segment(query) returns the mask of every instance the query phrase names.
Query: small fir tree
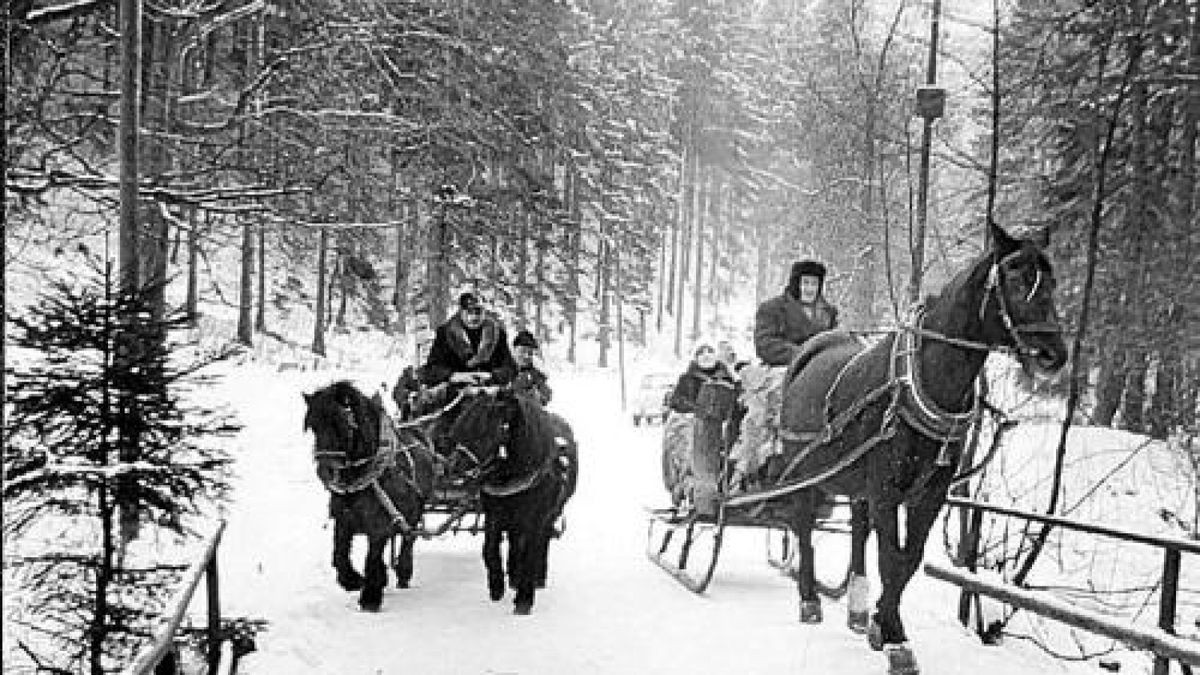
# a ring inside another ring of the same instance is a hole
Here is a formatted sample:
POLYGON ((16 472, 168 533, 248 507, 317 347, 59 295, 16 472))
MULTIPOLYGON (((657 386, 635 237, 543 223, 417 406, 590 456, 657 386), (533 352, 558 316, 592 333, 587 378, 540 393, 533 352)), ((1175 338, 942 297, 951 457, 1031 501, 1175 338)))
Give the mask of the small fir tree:
POLYGON ((184 399, 188 389, 213 382, 199 371, 233 353, 229 348, 206 354, 170 341, 174 331, 188 324, 183 313, 156 319, 150 310, 153 288, 126 294, 115 291, 110 272, 93 261, 76 277, 51 281, 41 300, 22 315, 9 317, 11 353, 7 370, 9 425, 4 431, 4 524, 6 577, 17 581, 21 610, 13 620, 20 626, 20 649, 38 672, 99 674, 112 671, 144 643, 183 566, 162 563, 161 537, 146 537, 125 548, 121 531, 134 523, 180 542, 196 536, 185 520, 224 500, 228 487, 227 454, 212 442, 241 428, 226 411, 190 404, 184 399))

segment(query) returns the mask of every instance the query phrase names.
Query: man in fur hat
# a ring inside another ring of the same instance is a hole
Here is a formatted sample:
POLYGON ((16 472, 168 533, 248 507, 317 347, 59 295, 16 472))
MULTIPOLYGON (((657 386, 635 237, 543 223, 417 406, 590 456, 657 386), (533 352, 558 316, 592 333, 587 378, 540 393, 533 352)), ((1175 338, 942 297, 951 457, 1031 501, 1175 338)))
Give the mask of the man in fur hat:
POLYGON ((799 351, 802 344, 817 333, 833 329, 837 323, 838 312, 823 296, 826 267, 815 260, 802 260, 793 264, 787 285, 783 293, 762 303, 756 312, 754 338, 756 353, 763 362, 770 366, 787 366, 799 351))
POLYGON ((778 458, 781 450, 778 432, 783 380, 787 367, 807 340, 818 334, 836 327, 838 312, 823 296, 826 267, 816 260, 801 260, 792 265, 787 285, 783 293, 762 303, 756 311, 754 333, 755 350, 762 364, 748 367, 742 370, 743 400, 746 411, 738 437, 731 452, 736 469, 733 479, 734 484, 743 481, 768 482, 780 473, 778 458))
POLYGON ((504 385, 510 383, 515 375, 516 367, 508 345, 507 334, 499 321, 485 315, 483 305, 475 294, 466 292, 459 296, 459 311, 437 329, 422 375, 425 385, 433 387, 447 382, 452 386, 483 385, 504 385))
MULTIPOLYGON (((459 311, 437 329, 425 364, 421 370, 422 381, 430 390, 431 405, 444 405, 452 399, 454 391, 468 386, 506 385, 512 382, 516 372, 516 366, 509 348, 506 331, 498 319, 486 316, 480 299, 473 293, 465 292, 458 298, 459 311)), ((457 413, 458 406, 441 414, 432 432, 435 450, 445 457, 450 451, 450 441, 447 435, 457 413)))

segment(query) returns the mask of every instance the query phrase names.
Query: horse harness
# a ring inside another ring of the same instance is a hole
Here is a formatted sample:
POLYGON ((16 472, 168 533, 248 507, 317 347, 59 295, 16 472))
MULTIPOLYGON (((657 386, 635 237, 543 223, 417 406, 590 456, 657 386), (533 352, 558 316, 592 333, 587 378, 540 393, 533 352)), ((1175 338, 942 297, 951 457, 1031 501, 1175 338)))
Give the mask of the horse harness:
MULTIPOLYGON (((416 462, 408 445, 401 443, 397 431, 385 415, 380 417, 379 446, 373 455, 359 460, 347 460, 347 451, 314 449, 314 460, 323 457, 340 457, 344 460, 334 468, 334 476, 323 482, 327 490, 336 495, 351 495, 370 489, 391 519, 392 527, 406 537, 414 534, 412 525, 396 506, 394 502, 380 484, 379 479, 390 469, 395 469, 399 477, 419 496, 424 496, 414 479, 416 462), (346 480, 341 477, 344 472, 364 466, 363 474, 355 480, 346 480), (400 455, 404 457, 409 471, 400 470, 397 460, 400 455)), ((351 409, 343 407, 342 411, 352 433, 359 433, 360 429, 351 409)))
MULTIPOLYGON (((845 469, 876 446, 893 438, 897 431, 897 419, 903 420, 917 433, 942 444, 936 461, 914 481, 907 494, 915 494, 939 471, 958 462, 963 443, 979 420, 985 405, 978 389, 973 392, 970 408, 964 412, 947 412, 928 396, 921 386, 919 359, 920 339, 924 337, 945 341, 963 347, 989 351, 993 348, 985 344, 953 338, 923 328, 924 308, 917 304, 912 311, 912 319, 893 332, 888 376, 885 382, 858 399, 841 413, 834 415, 832 398, 843 378, 869 350, 864 349, 855 354, 841 369, 826 394, 825 409, 826 422, 818 436, 808 441, 787 464, 776 486, 734 497, 727 502, 730 507, 743 506, 787 495, 823 482, 845 469), (846 453, 836 462, 814 475, 786 480, 806 457, 835 440, 869 407, 886 398, 888 403, 877 432, 846 453)), ((989 274, 988 290, 981 305, 981 315, 991 295, 996 294, 1005 326, 1021 349, 1020 331, 1046 330, 1042 327, 1031 328, 1014 326, 1002 293, 997 293, 999 269, 1003 261, 993 264, 989 274)), ((952 479, 952 483, 961 481, 981 470, 995 453, 990 452, 982 462, 952 479)), ((780 430, 782 439, 797 441, 806 438, 786 430, 780 430)))

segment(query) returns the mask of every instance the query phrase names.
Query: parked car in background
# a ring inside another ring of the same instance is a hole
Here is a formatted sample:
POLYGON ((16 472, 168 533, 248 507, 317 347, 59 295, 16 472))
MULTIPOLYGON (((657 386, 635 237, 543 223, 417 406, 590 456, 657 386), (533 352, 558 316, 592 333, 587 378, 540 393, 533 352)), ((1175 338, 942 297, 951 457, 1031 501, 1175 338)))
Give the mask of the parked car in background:
POLYGON ((669 399, 678 375, 667 373, 648 373, 642 377, 632 399, 631 415, 635 426, 640 425, 644 419, 648 424, 652 421, 664 422, 667 416, 669 399))

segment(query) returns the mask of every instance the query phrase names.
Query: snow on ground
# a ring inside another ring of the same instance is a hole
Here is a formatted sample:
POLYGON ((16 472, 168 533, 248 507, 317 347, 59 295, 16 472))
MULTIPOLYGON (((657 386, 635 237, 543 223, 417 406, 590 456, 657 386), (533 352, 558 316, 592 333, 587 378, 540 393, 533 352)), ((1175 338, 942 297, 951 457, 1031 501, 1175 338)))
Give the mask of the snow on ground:
MULTIPOLYGON (((551 547, 549 588, 539 592, 532 617, 513 616, 509 597, 497 604, 487 600, 479 538, 465 534, 418 542, 413 588, 387 590, 381 613, 359 612, 355 595, 338 588, 329 564, 332 529, 325 516, 326 496, 310 465, 311 437, 301 433, 302 394, 335 379, 330 371, 278 373, 268 366, 241 366, 222 386, 246 426, 237 448, 237 487, 220 560, 223 615, 265 619, 269 624, 239 668, 244 673, 426 674, 675 673, 829 673, 878 675, 886 671, 885 659, 844 627, 845 605, 826 601, 826 623, 816 627, 798 623, 795 584, 766 564, 763 532, 734 530, 726 539, 716 577, 704 597, 688 592, 645 558, 646 507, 664 503, 659 474, 659 427, 634 428, 620 411, 617 381, 612 373, 551 373, 556 398, 551 407, 571 420, 580 444, 581 474, 578 493, 567 509, 567 534, 551 547)), ((926 675, 1049 673, 1094 672, 1094 666, 1057 662, 1024 642, 985 648, 954 620, 957 594, 954 588, 919 575, 908 588, 904 612, 916 652, 926 675)), ((845 537, 826 533, 816 542, 828 560, 844 560, 845 537)), ((364 386, 378 386, 378 378, 359 374, 364 386)), ((935 533, 930 544, 931 556, 942 549, 935 533)), ((364 547, 354 549, 357 565, 364 547)))

